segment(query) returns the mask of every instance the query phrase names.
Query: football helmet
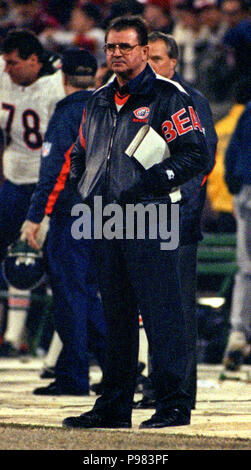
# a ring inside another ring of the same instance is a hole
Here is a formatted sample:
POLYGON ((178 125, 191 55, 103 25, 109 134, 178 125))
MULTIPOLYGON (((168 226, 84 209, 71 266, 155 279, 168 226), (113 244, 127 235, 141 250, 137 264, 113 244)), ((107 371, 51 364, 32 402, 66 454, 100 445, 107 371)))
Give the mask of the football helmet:
POLYGON ((38 251, 30 247, 26 241, 21 241, 20 239, 8 247, 7 255, 3 262, 3 274, 6 281, 9 285, 21 290, 33 289, 39 286, 43 282, 45 275, 45 263, 42 250, 38 251))

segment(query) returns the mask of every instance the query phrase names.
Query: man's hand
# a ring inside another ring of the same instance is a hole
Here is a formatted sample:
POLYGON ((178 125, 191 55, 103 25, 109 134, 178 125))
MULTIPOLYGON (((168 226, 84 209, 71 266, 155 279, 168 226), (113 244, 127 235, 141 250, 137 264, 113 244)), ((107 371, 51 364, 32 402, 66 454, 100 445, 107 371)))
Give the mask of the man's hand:
POLYGON ((35 249, 39 251, 40 247, 36 239, 40 227, 40 223, 35 223, 28 220, 26 220, 23 225, 21 231, 21 240, 23 241, 27 240, 30 246, 35 249))
POLYGON ((123 190, 118 201, 122 204, 129 203, 138 201, 142 197, 150 195, 148 194, 157 195, 168 195, 171 190, 173 186, 172 182, 169 180, 168 176, 164 170, 160 168, 158 164, 156 164, 149 169, 143 172, 139 179, 132 187, 127 190, 123 190))
POLYGON ((42 247, 46 239, 49 228, 50 218, 46 214, 40 223, 35 223, 29 220, 25 220, 21 228, 21 235, 20 239, 23 241, 27 240, 30 246, 36 250, 40 250, 42 247))

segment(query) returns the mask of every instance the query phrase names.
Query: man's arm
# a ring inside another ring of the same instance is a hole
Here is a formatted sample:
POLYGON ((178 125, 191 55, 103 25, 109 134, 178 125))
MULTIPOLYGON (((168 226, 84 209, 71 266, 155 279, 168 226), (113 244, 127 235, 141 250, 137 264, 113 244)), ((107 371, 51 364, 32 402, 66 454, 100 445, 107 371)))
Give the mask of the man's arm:
POLYGON ((162 133, 169 146, 171 156, 162 163, 158 167, 166 172, 168 170, 173 172, 173 178, 170 180, 173 187, 179 186, 198 174, 207 170, 209 159, 209 154, 203 130, 199 121, 196 121, 196 116, 194 106, 189 95, 179 92, 175 92, 170 100, 167 119, 162 124, 162 133))
POLYGON ((241 116, 238 122, 235 130, 231 138, 225 153, 225 173, 224 177, 229 191, 232 194, 238 194, 240 191, 243 183, 242 178, 237 171, 237 162, 240 155, 241 149, 241 135, 242 129, 246 127, 245 118, 245 111, 241 116))
POLYGON ((76 188, 82 176, 85 169, 85 157, 86 143, 84 133, 85 115, 84 111, 83 120, 79 130, 79 134, 77 139, 72 149, 70 156, 70 169, 69 180, 72 186, 72 187, 76 188))
POLYGON ((68 133, 64 122, 60 120, 60 115, 53 115, 53 118, 50 122, 45 137, 42 149, 39 179, 31 199, 31 202, 27 217, 31 222, 40 223, 45 214, 48 201, 56 188, 57 190, 55 193, 55 202, 64 187, 70 168, 70 162, 69 155, 72 144, 72 137, 71 133, 68 133))
POLYGON ((191 97, 193 101, 195 106, 195 110, 201 123, 202 127, 206 140, 208 148, 209 154, 209 160, 208 167, 205 173, 209 173, 213 169, 215 162, 215 157, 218 139, 215 127, 212 113, 209 101, 197 88, 192 87, 183 81, 178 74, 176 74, 178 79, 177 81, 181 84, 191 97))
MULTIPOLYGON (((182 193, 182 199, 188 201, 192 198, 192 203, 193 205, 195 200, 194 198, 200 194, 199 190, 205 183, 208 175, 214 167, 215 163, 215 159, 218 139, 215 128, 212 114, 210 106, 207 98, 196 89, 192 89, 191 96, 194 102, 203 130, 205 137, 209 155, 208 165, 205 171, 191 179, 189 181, 182 185, 181 191, 182 193)), ((202 199, 204 198, 204 189, 202 193, 203 194, 202 199)))
POLYGON ((45 135, 44 142, 42 149, 40 170, 38 183, 32 197, 26 220, 23 226, 22 233, 23 238, 27 238, 33 248, 38 249, 39 245, 38 240, 40 232, 42 228, 40 224, 44 220, 45 214, 49 214, 52 212, 57 199, 60 193, 63 189, 70 170, 70 150, 72 146, 73 137, 70 128, 66 128, 64 119, 61 113, 55 112, 49 123, 47 131, 45 135))
POLYGON ((203 128, 205 132, 205 137, 209 153, 209 157, 208 166, 205 173, 210 173, 215 165, 215 160, 216 152, 217 148, 218 138, 215 128, 211 109, 209 103, 207 99, 204 95, 198 93, 196 100, 194 99, 195 104, 198 114, 200 120, 203 128))

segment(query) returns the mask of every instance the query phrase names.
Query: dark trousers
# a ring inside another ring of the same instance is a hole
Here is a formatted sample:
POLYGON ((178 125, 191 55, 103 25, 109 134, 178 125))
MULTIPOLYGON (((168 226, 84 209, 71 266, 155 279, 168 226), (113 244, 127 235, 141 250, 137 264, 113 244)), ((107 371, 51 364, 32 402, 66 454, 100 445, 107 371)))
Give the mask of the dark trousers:
POLYGON ((63 385, 84 393, 89 391, 89 352, 93 352, 102 370, 104 365, 106 333, 106 328, 101 301, 97 296, 97 280, 93 254, 94 242, 90 240, 74 240, 71 234, 72 217, 59 215, 51 217, 50 229, 48 233, 47 253, 49 274, 55 308, 55 326, 63 344, 63 348, 56 365, 56 380, 63 385))
MULTIPOLYGON (((191 398, 191 408, 195 410, 197 385, 197 329, 196 304, 197 277, 196 275, 197 261, 197 249, 198 245, 196 241, 195 243, 181 246, 179 249, 179 267, 182 304, 185 318, 186 339, 188 359, 186 377, 184 384, 184 388, 191 398)), ((148 364, 149 375, 143 386, 143 396, 155 400, 155 392, 152 379, 152 369, 151 352, 149 349, 148 364)))
POLYGON ((185 384, 185 389, 191 397, 191 406, 194 410, 196 401, 197 381, 197 329, 196 306, 197 276, 196 277, 197 259, 197 249, 198 245, 196 241, 195 243, 181 246, 179 254, 179 268, 180 272, 181 294, 183 308, 185 316, 187 343, 188 360, 185 384))
POLYGON ((96 402, 94 408, 97 412, 128 419, 131 415, 137 372, 139 337, 139 323, 138 319, 139 311, 142 316, 146 334, 150 345, 153 367, 153 381, 156 394, 157 410, 164 412, 171 407, 181 407, 185 413, 190 414, 190 397, 184 390, 184 386, 188 359, 185 341, 185 324, 181 301, 178 270, 178 250, 168 251, 161 251, 159 240, 146 240, 104 240, 96 242, 96 251, 99 268, 99 282, 108 332, 107 357, 104 375, 104 393, 96 402))
POLYGON ((0 190, 0 260, 2 261, 6 255, 6 251, 8 246, 19 238, 21 227, 25 219, 30 203, 31 196, 35 186, 34 184, 26 185, 16 185, 7 180, 5 180, 0 190))

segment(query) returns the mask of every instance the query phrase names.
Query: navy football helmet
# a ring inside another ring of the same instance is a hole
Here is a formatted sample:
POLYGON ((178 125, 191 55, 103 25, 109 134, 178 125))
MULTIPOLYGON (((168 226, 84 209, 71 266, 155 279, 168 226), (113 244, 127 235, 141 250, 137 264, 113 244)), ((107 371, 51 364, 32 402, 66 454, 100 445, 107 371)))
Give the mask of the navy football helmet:
POLYGON ((3 274, 6 281, 9 285, 21 290, 33 289, 39 286, 43 282, 45 275, 45 263, 42 250, 38 251, 30 247, 26 241, 19 240, 9 246, 6 258, 3 262, 3 274))

